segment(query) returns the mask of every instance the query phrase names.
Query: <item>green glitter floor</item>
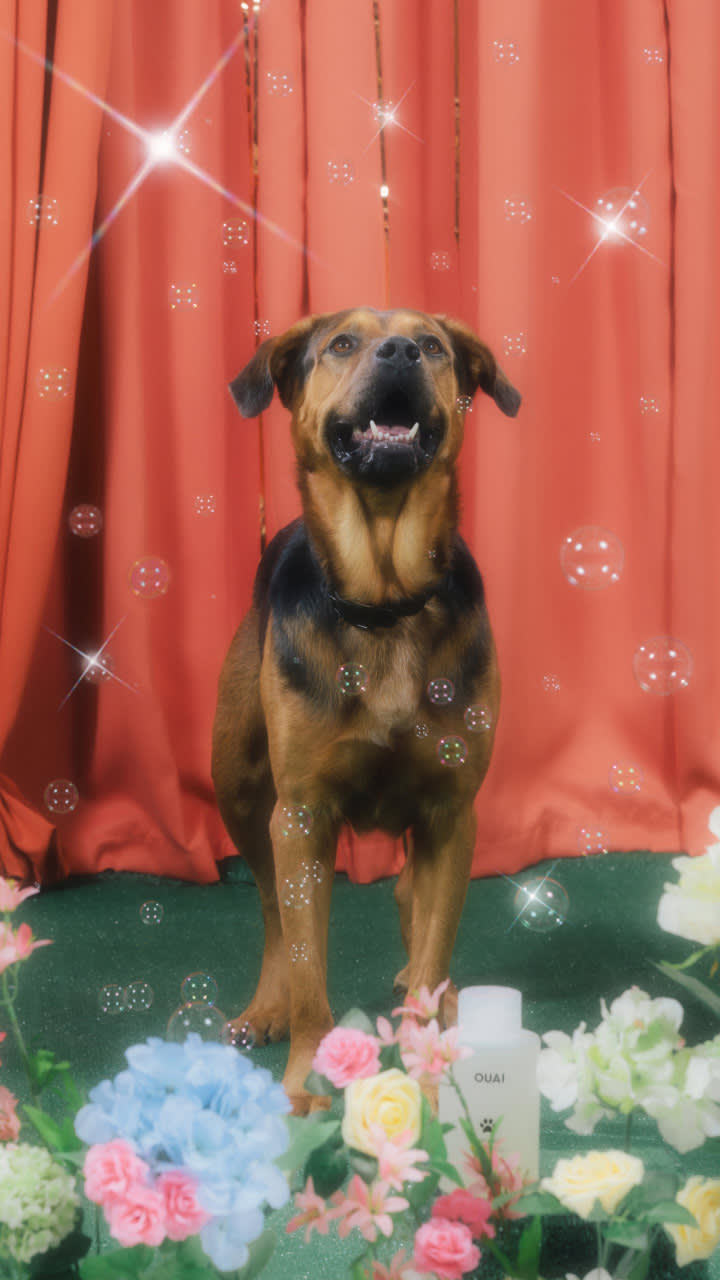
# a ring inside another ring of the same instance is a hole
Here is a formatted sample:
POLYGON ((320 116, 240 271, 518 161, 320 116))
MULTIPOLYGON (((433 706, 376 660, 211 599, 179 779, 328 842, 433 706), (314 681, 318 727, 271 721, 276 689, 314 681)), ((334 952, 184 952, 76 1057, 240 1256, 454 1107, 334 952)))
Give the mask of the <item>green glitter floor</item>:
MULTIPOLYGON (((111 873, 44 892, 24 904, 20 914, 38 938, 52 938, 53 947, 39 950, 23 965, 17 1009, 28 1042, 70 1060, 77 1082, 86 1088, 124 1068, 123 1049, 151 1035, 164 1035, 169 1019, 181 1003, 181 984, 196 970, 211 975, 218 985, 217 1006, 229 1017, 239 1012, 253 995, 262 950, 262 923, 255 889, 240 859, 228 864, 222 884, 199 887, 152 877, 111 873), (98 993, 110 983, 126 989, 132 982, 148 984, 153 997, 149 1008, 112 1014, 101 1012, 98 993), (158 924, 144 924, 140 908, 148 902, 161 904, 162 918, 158 924)), ((591 1029, 599 1022, 601 995, 609 1001, 634 983, 653 995, 676 995, 686 1008, 683 1034, 690 1044, 712 1037, 718 1029, 710 1012, 658 972, 653 962, 686 958, 692 946, 661 932, 654 919, 664 880, 674 878, 667 856, 629 854, 558 861, 551 870, 570 896, 566 923, 549 933, 534 933, 516 919, 513 884, 501 877, 472 882, 455 950, 453 977, 459 987, 482 982, 520 987, 524 994, 524 1025, 540 1033, 554 1028, 570 1032, 584 1019, 591 1029)), ((336 1017, 358 1005, 374 1018, 393 1009, 392 977, 404 962, 390 880, 359 887, 337 876, 331 917, 329 996, 336 1017)), ((306 1246, 299 1236, 283 1237, 264 1278, 271 1280, 341 1280, 345 1261, 358 1254, 357 1244, 332 1238, 306 1246)), ((549 1171, 557 1158, 595 1145, 622 1146, 621 1128, 603 1123, 592 1140, 577 1139, 543 1103, 541 1149, 542 1173, 549 1171)), ((719 1176, 720 1139, 683 1158, 685 1172, 719 1176)), ((636 1123, 634 1150, 643 1158, 663 1152, 654 1124, 636 1123)), ((2 1082, 25 1094, 10 1034, 2 1047, 2 1082)), ((256 1050, 257 1061, 281 1078, 287 1054, 286 1044, 256 1050)), ((545 862, 519 878, 549 873, 545 862)), ((720 1256, 716 1255, 709 1274, 720 1280, 720 1256)), ((688 1280, 700 1273, 694 1265, 681 1273, 688 1280)))

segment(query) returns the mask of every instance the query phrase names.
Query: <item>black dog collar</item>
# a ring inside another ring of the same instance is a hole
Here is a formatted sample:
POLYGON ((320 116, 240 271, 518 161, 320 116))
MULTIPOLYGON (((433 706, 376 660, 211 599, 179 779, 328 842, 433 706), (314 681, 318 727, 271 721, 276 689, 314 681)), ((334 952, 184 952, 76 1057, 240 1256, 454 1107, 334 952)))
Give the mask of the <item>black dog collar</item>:
POLYGON ((328 590, 328 597, 336 613, 341 620, 360 629, 368 630, 394 627, 400 619, 418 614, 437 592, 438 587, 432 587, 421 593, 394 601, 386 605, 370 605, 345 600, 332 590, 328 590))

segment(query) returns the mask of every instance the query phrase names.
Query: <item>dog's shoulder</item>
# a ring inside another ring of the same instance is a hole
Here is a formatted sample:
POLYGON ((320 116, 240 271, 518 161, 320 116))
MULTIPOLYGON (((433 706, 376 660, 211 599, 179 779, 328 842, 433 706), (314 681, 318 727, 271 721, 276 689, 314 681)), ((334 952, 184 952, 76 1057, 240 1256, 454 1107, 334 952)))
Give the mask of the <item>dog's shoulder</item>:
POLYGON ((255 579, 253 602, 259 614, 261 641, 263 645, 270 612, 279 623, 290 617, 311 620, 318 625, 327 625, 332 618, 324 577, 309 540, 304 520, 300 516, 277 533, 268 545, 262 556, 255 579))
POLYGON ((467 545, 460 535, 455 534, 449 568, 438 590, 438 597, 448 610, 452 618, 485 608, 485 594, 482 576, 475 560, 467 545))

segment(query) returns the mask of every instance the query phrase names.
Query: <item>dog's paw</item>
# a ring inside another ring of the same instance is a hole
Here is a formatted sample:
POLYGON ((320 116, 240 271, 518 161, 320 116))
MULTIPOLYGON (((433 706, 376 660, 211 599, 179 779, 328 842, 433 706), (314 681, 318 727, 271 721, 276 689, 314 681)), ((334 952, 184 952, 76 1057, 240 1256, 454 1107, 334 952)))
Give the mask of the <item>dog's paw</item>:
POLYGON ((318 1111, 328 1110, 331 1105, 331 1098, 326 1095, 314 1095, 304 1091, 300 1093, 291 1093, 288 1095, 292 1106, 293 1114, 297 1116, 305 1116, 318 1111))
POLYGON ((272 1043, 289 1038, 289 1014, 286 1008, 261 1007, 251 1004, 246 1010, 229 1023, 231 1042, 241 1048, 272 1043))
POLYGON ((408 976, 409 972, 409 965, 405 965, 396 975, 393 982, 393 991, 403 995, 407 993, 409 982, 408 976))

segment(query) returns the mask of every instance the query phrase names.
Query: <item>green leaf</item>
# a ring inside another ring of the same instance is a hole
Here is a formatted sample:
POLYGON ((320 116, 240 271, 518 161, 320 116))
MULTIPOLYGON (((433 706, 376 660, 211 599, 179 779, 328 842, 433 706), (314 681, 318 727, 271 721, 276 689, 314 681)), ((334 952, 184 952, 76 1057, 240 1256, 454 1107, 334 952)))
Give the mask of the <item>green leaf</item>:
POLYGON ((404 1189, 404 1194, 408 1201, 412 1210, 419 1214, 435 1194, 438 1188, 439 1176, 432 1171, 423 1179, 416 1183, 410 1184, 404 1189))
POLYGON ((680 971, 690 967, 697 963, 701 958, 715 950, 715 946, 705 946, 693 952, 683 962, 672 963, 667 961, 661 962, 669 970, 680 971))
POLYGON ((274 1162, 281 1168, 290 1171, 303 1168, 313 1150, 336 1137, 341 1142, 341 1125, 338 1119, 327 1119, 326 1113, 316 1112, 306 1117, 287 1116, 286 1121, 290 1138, 290 1144, 287 1151, 274 1162))
POLYGON ((141 1275, 144 1269, 149 1266, 153 1258, 153 1251, 149 1246, 139 1245, 128 1249, 119 1249, 103 1255, 94 1255, 83 1259, 78 1266, 82 1280, 133 1280, 141 1275))
POLYGON ((382 1046, 380 1053, 380 1062, 382 1070, 394 1069, 404 1070, 404 1066, 401 1053, 400 1047, 396 1042, 391 1045, 382 1046))
POLYGON ((304 1082, 304 1087, 306 1091, 314 1095, 323 1096, 337 1094, 338 1090, 332 1084, 325 1076, 313 1070, 309 1073, 304 1082))
POLYGON ((657 1203, 649 1209, 645 1216, 648 1222, 669 1223, 688 1226, 697 1229, 698 1225, 697 1220, 690 1211, 675 1201, 657 1203))
POLYGON ((704 983, 691 975, 675 970, 666 962, 653 962, 657 968, 676 983, 692 993, 697 999, 711 1008, 716 1015, 720 1017, 720 996, 715 993, 704 983))
MULTIPOLYGON (((545 1191, 533 1191, 520 1195, 514 1206, 514 1210, 521 1215, 568 1215, 571 1211, 554 1195, 545 1191)), ((502 1195, 493 1200, 493 1206, 501 1204, 514 1197, 515 1192, 508 1195, 502 1195)))
POLYGON ((604 1233, 607 1241, 623 1245, 627 1248, 635 1250, 645 1250, 648 1246, 648 1234, 641 1224, 627 1220, 616 1220, 609 1223, 604 1233))
POLYGON ((344 1016, 337 1025, 344 1027, 361 1030, 367 1034, 376 1037, 376 1031, 370 1019, 364 1011, 358 1008, 352 1008, 344 1016))
POLYGON ((349 1149, 348 1154, 350 1166, 354 1172, 358 1174, 367 1184, 371 1183, 377 1175, 378 1171, 378 1159, 355 1149, 349 1149))
POLYGON ((59 1124, 40 1108, 23 1103, 23 1111, 45 1144, 54 1152, 62 1153, 82 1150, 83 1145, 75 1133, 73 1121, 70 1117, 65 1117, 59 1124))
POLYGON ((35 1255, 31 1260, 29 1266, 31 1280, 48 1280, 52 1277, 75 1276, 77 1274, 76 1265, 87 1253, 92 1243, 91 1239, 81 1231, 82 1211, 77 1212, 75 1222, 75 1229, 57 1246, 40 1255, 35 1255))
POLYGON ((645 1252, 640 1255, 627 1275, 627 1280, 646 1280, 649 1271, 650 1257, 649 1252, 645 1252))
POLYGON ((590 1211, 586 1216, 584 1220, 588 1222, 606 1222, 609 1220, 609 1216, 605 1209, 602 1206, 599 1200, 596 1199, 590 1211))
POLYGON ((324 1198, 328 1197, 341 1186, 348 1172, 348 1159, 344 1146, 339 1146, 332 1140, 313 1150, 306 1163, 303 1178, 312 1177, 316 1193, 324 1198))
POLYGON ((354 1260, 350 1267, 350 1280, 367 1280, 368 1272, 365 1263, 365 1256, 354 1260))
POLYGON ((518 1248, 517 1265, 518 1275, 529 1280, 535 1280, 538 1270, 542 1237, 542 1226, 540 1216, 535 1216, 524 1230, 520 1239, 518 1248))
POLYGON ((418 1167, 429 1171, 436 1174, 440 1177, 444 1177, 461 1187, 465 1186, 463 1179, 454 1166, 446 1160, 433 1160, 428 1164, 424 1164, 418 1167))

